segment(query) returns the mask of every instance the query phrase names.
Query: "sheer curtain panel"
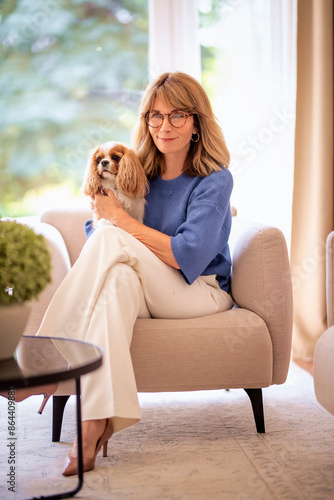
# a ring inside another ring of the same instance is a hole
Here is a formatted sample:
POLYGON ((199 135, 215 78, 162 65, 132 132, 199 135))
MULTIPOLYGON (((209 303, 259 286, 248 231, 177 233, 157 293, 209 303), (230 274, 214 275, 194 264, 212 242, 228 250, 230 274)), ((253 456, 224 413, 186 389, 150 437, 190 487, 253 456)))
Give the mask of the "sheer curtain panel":
POLYGON ((164 72, 182 71, 189 74, 201 82, 201 72, 200 51, 198 39, 198 9, 196 0, 149 0, 149 56, 150 80, 164 72))

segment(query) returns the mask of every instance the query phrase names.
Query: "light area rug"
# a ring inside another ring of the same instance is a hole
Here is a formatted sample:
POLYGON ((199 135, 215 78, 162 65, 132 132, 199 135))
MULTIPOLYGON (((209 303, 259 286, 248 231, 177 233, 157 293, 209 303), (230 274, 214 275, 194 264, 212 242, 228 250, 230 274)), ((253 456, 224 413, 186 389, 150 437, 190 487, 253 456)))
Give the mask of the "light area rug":
MULTIPOLYGON (((109 441, 109 458, 98 456, 95 470, 84 474, 84 486, 75 498, 82 499, 143 500, 252 500, 290 499, 317 500, 334 499, 334 418, 318 404, 314 392, 313 379, 310 374, 292 362, 286 383, 279 386, 272 386, 263 390, 266 428, 266 434, 257 434, 249 399, 243 390, 174 393, 140 394, 143 421, 116 435, 109 441)), ((65 478, 60 474, 75 435, 75 399, 71 398, 66 408, 61 443, 51 443, 51 403, 49 402, 42 416, 36 414, 42 397, 35 396, 16 405, 15 480, 15 492, 8 491, 7 476, 9 469, 8 459, 10 450, 8 446, 7 401, 0 397, 1 424, 0 475, 0 499, 21 499, 53 494, 74 488, 78 477, 65 478)))

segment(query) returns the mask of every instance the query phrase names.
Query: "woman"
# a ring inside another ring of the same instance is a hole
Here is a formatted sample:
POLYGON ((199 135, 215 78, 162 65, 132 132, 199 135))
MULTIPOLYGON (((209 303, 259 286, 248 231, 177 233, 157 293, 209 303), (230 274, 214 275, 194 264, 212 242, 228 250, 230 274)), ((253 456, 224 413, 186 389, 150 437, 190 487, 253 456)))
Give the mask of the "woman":
MULTIPOLYGON (((133 144, 146 171, 150 183, 144 223, 139 222, 126 213, 112 192, 105 196, 98 194, 92 200, 92 208, 99 217, 113 220, 117 227, 105 226, 94 231, 89 220, 86 226, 88 240, 79 258, 56 293, 37 335, 67 336, 101 345, 104 353, 103 366, 82 379, 82 420, 84 471, 94 468, 96 454, 111 435, 139 421, 141 417, 129 348, 131 343, 133 327, 137 317, 176 318, 187 318, 213 314, 231 308, 233 303, 229 287, 231 264, 228 243, 231 223, 230 198, 233 182, 228 170, 229 154, 221 131, 214 117, 209 100, 204 90, 196 80, 184 73, 164 73, 147 88, 142 101, 140 118, 133 136, 133 144)), ((76 445, 69 454, 63 475, 71 475, 77 472, 76 445)))

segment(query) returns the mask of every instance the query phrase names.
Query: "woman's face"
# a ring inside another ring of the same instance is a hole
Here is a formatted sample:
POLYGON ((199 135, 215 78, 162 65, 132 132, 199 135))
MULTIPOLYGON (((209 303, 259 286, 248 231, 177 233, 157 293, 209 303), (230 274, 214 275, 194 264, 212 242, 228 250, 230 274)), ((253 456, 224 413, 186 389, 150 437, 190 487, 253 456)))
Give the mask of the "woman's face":
MULTIPOLYGON (((170 123, 167 116, 165 116, 162 125, 156 128, 149 127, 149 131, 156 146, 163 155, 175 154, 179 154, 185 157, 190 147, 190 143, 192 135, 198 131, 194 125, 194 117, 189 115, 184 126, 177 128, 173 127, 170 123)), ((156 98, 150 111, 151 113, 153 111, 163 115, 168 114, 175 110, 174 108, 160 99, 156 98)))

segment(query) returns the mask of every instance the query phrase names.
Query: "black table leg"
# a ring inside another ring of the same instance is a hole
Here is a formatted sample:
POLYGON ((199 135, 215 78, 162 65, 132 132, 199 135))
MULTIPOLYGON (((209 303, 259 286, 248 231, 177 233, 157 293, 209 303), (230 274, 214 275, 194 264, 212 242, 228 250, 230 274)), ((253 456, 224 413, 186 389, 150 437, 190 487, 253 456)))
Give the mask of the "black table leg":
POLYGON ((82 487, 83 483, 83 467, 82 444, 82 439, 81 416, 81 394, 80 377, 75 379, 76 385, 76 404, 77 426, 77 435, 78 457, 78 483, 75 489, 67 492, 52 495, 48 496, 34 497, 30 500, 41 500, 45 499, 54 500, 63 499, 72 497, 78 493, 82 487))

